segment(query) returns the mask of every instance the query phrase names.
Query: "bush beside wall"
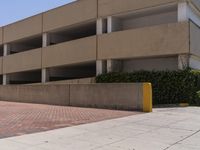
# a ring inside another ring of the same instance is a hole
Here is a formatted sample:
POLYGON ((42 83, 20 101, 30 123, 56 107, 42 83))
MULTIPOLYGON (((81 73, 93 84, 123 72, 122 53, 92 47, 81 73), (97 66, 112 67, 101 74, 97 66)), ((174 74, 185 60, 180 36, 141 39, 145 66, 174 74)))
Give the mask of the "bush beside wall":
POLYGON ((200 71, 193 71, 189 69, 181 71, 138 71, 130 73, 111 73, 100 75, 96 77, 96 82, 99 83, 115 83, 146 82, 151 82, 153 87, 153 103, 154 105, 161 104, 171 104, 188 103, 192 105, 200 105, 200 71))

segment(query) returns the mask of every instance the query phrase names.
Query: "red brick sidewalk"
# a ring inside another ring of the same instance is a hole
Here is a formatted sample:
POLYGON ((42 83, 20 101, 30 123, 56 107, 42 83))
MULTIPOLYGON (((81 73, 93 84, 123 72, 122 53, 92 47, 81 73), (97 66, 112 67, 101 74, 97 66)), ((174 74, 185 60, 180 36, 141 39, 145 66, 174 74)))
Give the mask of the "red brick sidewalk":
POLYGON ((110 110, 97 109, 81 108, 70 107, 56 106, 34 104, 14 103, 4 102, 0 101, 0 138, 4 138, 14 136, 26 134, 43 131, 59 128, 72 126, 82 124, 94 122, 115 118, 138 114, 139 112, 118 111, 110 110))

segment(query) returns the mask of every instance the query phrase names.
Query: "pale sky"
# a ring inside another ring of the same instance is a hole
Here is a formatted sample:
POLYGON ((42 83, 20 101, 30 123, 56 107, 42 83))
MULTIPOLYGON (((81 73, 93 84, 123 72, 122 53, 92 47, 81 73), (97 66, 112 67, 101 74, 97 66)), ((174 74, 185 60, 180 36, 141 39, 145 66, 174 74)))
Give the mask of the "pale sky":
POLYGON ((0 26, 3 26, 14 22, 20 20, 34 15, 48 10, 74 1, 75 0, 1 0, 0 11, 0 26))

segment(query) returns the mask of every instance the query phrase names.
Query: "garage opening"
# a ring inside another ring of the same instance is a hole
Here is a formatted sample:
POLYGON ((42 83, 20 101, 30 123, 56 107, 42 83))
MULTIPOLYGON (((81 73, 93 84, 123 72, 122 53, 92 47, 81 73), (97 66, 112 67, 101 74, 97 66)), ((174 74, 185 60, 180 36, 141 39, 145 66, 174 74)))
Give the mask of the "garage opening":
POLYGON ((96 73, 96 62, 87 62, 89 63, 85 63, 73 65, 59 67, 55 67, 51 68, 48 69, 49 81, 59 81, 64 80, 79 79, 84 78, 95 77, 96 73))
POLYGON ((7 75, 9 80, 9 84, 27 84, 36 83, 40 83, 41 81, 41 70, 36 70, 32 71, 22 72, 9 74, 7 75))

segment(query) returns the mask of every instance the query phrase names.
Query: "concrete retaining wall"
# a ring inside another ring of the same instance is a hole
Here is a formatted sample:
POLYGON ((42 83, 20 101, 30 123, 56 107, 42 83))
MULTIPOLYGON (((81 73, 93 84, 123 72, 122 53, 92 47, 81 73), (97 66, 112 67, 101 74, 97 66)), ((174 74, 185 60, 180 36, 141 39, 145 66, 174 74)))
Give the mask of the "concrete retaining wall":
POLYGON ((0 86, 0 100, 16 102, 35 103, 68 106, 93 107, 100 108, 107 108, 127 110, 139 110, 149 112, 152 110, 152 105, 151 84, 145 83, 134 83, 132 84, 67 84, 45 85, 14 85, 0 86), (143 107, 147 104, 148 106, 143 107))

